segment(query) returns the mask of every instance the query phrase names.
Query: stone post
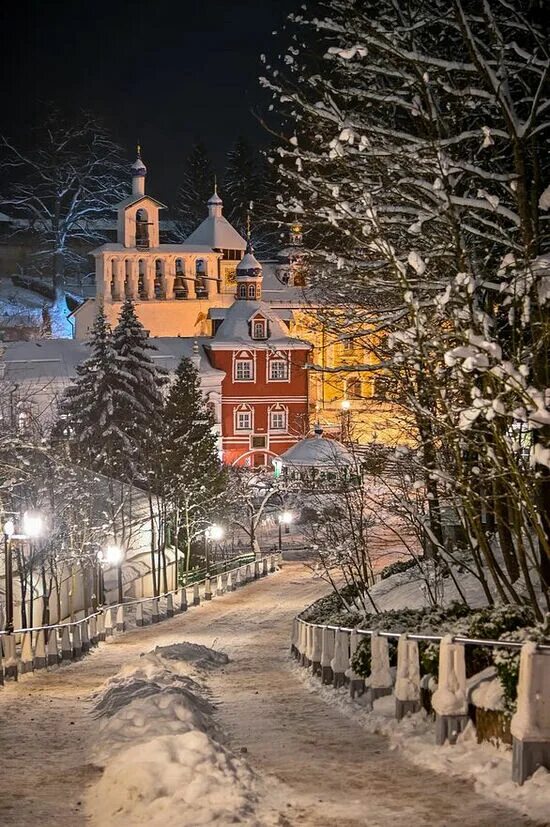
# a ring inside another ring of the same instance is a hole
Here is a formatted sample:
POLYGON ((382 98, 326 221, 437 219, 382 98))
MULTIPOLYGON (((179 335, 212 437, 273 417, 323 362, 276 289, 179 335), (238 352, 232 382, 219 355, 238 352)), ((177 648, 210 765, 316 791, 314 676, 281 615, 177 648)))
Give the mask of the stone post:
POLYGON ((174 615, 173 597, 172 593, 168 593, 166 596, 166 617, 171 619, 174 615))
POLYGON ((436 714, 436 743, 441 746, 447 739, 450 745, 455 744, 459 733, 464 730, 468 722, 468 703, 467 696, 464 646, 453 642, 452 637, 448 635, 441 641, 439 655, 438 687, 432 696, 432 706, 436 714))
POLYGON ((230 570, 227 574, 226 585, 226 590, 227 592, 231 592, 234 590, 232 573, 230 570))
POLYGON ((313 629, 313 640, 311 656, 312 664, 312 673, 315 675, 320 675, 321 673, 322 639, 322 635, 323 631, 321 627, 315 626, 313 629))
POLYGON ((77 659, 81 657, 82 653, 81 633, 79 624, 74 624, 72 627, 72 655, 73 659, 77 659))
POLYGON ((126 625, 124 617, 124 606, 120 604, 117 608, 116 617, 116 632, 124 632, 126 628, 126 625))
POLYGON ((84 620, 80 625, 81 633, 81 643, 82 653, 87 653, 90 649, 89 630, 88 625, 88 621, 84 620))
POLYGON ((262 576, 266 576, 268 573, 268 562, 267 557, 264 556, 262 560, 262 576))
POLYGON ((219 574, 218 576, 217 574, 216 585, 216 596, 222 596, 224 593, 223 583, 223 579, 221 574, 219 574))
POLYGON ((350 635, 350 664, 346 674, 349 680, 350 696, 352 699, 365 693, 365 682, 363 677, 354 671, 352 664, 353 658, 359 645, 359 636, 357 633, 356 629, 353 629, 350 635))
POLYGON ((154 598, 151 602, 151 609, 152 613, 151 620, 154 625, 160 621, 159 602, 159 598, 154 598))
POLYGON ((184 612, 187 611, 188 606, 187 601, 187 594, 186 589, 187 588, 183 587, 180 590, 180 604, 179 608, 180 612, 184 612))
POLYGON ((62 627, 61 645, 62 663, 65 664, 72 660, 73 654, 72 650, 72 646, 70 638, 69 627, 66 625, 62 627))
POLYGON ((19 664, 19 671, 21 675, 33 671, 33 657, 32 636, 32 632, 25 632, 22 637, 21 646, 21 652, 19 664))
POLYGON ((382 696, 390 695, 392 691, 393 680, 390 668, 388 644, 387 638, 381 636, 375 631, 371 636, 371 672, 368 679, 371 697, 373 701, 382 696))
POLYGON ((200 599, 199 584, 195 583, 193 587, 193 605, 195 606, 199 606, 201 601, 200 599))
POLYGON ((38 669, 45 668, 47 664, 45 630, 41 628, 37 633, 34 653, 33 666, 35 670, 38 669))
POLYGON ((97 619, 97 615, 92 615, 94 616, 90 617, 89 623, 90 645, 93 647, 97 646, 98 642, 97 619))
POLYGON ((409 640, 406 634, 402 634, 398 640, 397 671, 395 688, 396 710, 396 717, 399 721, 408 713, 414 713, 420 711, 420 668, 418 644, 416 640, 409 640))
POLYGON ((50 629, 48 633, 47 650, 47 666, 49 667, 58 666, 59 662, 58 650, 57 633, 57 629, 50 629))
POLYGON ((6 679, 12 679, 17 681, 18 677, 18 668, 16 646, 15 636, 12 634, 7 634, 2 636, 1 641, 5 659, 4 668, 4 675, 6 679))
POLYGON ((254 563, 254 579, 259 579, 260 575, 260 571, 259 562, 257 559, 254 563))
POLYGON ((518 690, 517 710, 511 720, 511 733, 513 737, 512 774, 513 781, 521 785, 541 766, 550 771, 550 651, 537 649, 535 643, 531 641, 523 644, 521 651, 518 690))
POLYGON ((136 616, 135 620, 138 627, 141 627, 145 625, 143 611, 143 603, 139 602, 136 606, 136 616))
POLYGON ((333 630, 324 627, 322 631, 322 642, 321 665, 321 678, 323 684, 331 684, 333 679, 333 675, 331 666, 331 662, 334 655, 335 636, 333 630))
POLYGON ((331 667, 333 674, 333 687, 339 688, 345 685, 346 672, 349 667, 349 633, 339 629, 335 633, 334 655, 331 661, 331 667))
POLYGON ((108 608, 105 613, 105 632, 106 638, 112 636, 114 631, 113 614, 113 610, 110 608, 108 608))
POLYGON ((207 601, 212 599, 211 582, 210 578, 208 575, 205 577, 204 586, 204 597, 207 601))
POLYGON ((274 573, 276 569, 275 560, 275 559, 274 555, 270 555, 269 560, 269 569, 270 573, 274 573))
POLYGON ((99 641, 105 641, 105 615, 102 611, 97 617, 97 633, 99 641))

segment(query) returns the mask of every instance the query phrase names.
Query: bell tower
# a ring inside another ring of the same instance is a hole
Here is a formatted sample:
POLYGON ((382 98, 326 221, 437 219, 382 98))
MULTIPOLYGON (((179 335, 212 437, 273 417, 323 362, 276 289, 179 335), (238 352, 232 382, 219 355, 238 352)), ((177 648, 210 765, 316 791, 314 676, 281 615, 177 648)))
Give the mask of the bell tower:
POLYGON ((254 249, 251 242, 250 235, 249 231, 246 250, 244 256, 237 266, 236 271, 236 281, 237 287, 235 299, 240 300, 248 300, 257 301, 261 299, 263 276, 262 267, 260 263, 254 255, 254 249))

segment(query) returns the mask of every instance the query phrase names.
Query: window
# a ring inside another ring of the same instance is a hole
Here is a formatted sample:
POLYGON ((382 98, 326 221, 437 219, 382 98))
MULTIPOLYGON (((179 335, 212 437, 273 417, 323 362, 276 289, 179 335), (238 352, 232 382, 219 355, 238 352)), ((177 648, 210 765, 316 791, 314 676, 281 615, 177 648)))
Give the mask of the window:
POLYGON ((270 412, 270 431, 282 431, 286 430, 286 412, 277 410, 270 412))
POLYGON ((250 284, 248 288, 248 298, 253 300, 256 296, 256 287, 254 284, 250 284))
POLYGON ((276 360, 272 360, 269 365, 269 379, 277 381, 278 380, 288 380, 288 364, 286 360, 280 359, 276 360))
POLYGON ((235 362, 235 381, 252 381, 254 377, 253 376, 253 363, 251 359, 237 359, 235 362))
POLYGON ((247 294, 247 290, 246 285, 240 284, 238 287, 238 297, 242 299, 246 299, 247 294))
POLYGON ((266 321, 262 319, 253 321, 252 332, 252 338, 257 340, 258 339, 266 339, 266 321))
POLYGON ((236 430, 241 430, 250 431, 252 427, 252 413, 249 411, 237 411, 236 416, 236 430))

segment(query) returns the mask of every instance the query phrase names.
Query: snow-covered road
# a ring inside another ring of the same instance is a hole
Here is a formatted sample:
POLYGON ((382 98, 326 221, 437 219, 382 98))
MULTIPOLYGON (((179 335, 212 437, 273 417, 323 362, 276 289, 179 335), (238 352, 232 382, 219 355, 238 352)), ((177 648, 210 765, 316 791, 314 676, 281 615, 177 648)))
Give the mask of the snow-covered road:
POLYGON ((298 562, 286 562, 281 572, 157 626, 129 632, 100 647, 82 661, 50 673, 41 673, 0 690, 0 825, 40 825, 44 827, 85 825, 83 806, 85 788, 102 772, 92 761, 98 723, 90 714, 89 695, 140 653, 185 640, 228 652, 230 665, 209 674, 208 684, 217 706, 217 720, 229 734, 229 744, 236 753, 243 752, 254 770, 267 777, 272 807, 281 811, 280 825, 399 827, 470 825, 477 827, 519 827, 533 822, 474 793, 469 784, 413 766, 389 749, 386 739, 360 729, 351 719, 310 691, 290 670, 288 655, 290 621, 293 615, 327 589, 298 562))

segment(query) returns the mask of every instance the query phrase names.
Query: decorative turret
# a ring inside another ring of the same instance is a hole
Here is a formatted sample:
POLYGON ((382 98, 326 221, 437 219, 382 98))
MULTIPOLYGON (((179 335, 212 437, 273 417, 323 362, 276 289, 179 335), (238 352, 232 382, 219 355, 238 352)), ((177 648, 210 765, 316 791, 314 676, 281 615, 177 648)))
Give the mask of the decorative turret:
POLYGON ((237 266, 236 271, 236 275, 237 289, 236 298, 243 300, 259 300, 261 295, 263 276, 261 264, 254 255, 254 249, 251 242, 250 235, 250 227, 248 227, 247 242, 246 252, 244 256, 237 266))
POLYGON ((139 143, 137 146, 137 156, 136 160, 132 166, 132 195, 145 195, 145 178, 147 173, 147 169, 141 158, 141 149, 139 143))
POLYGON ((221 217, 223 208, 223 202, 217 191, 217 183, 215 178, 214 181, 214 193, 210 198, 207 203, 209 217, 221 217))

